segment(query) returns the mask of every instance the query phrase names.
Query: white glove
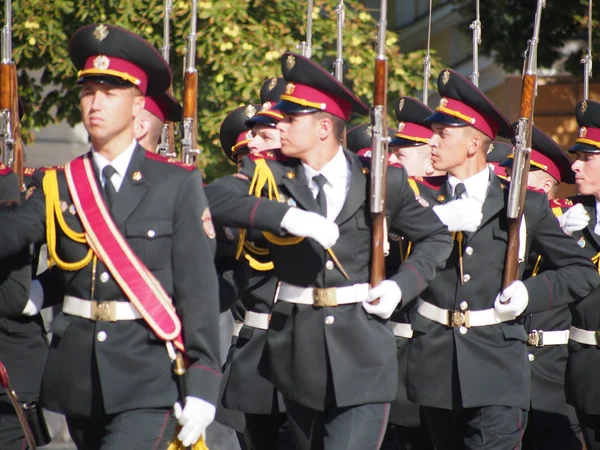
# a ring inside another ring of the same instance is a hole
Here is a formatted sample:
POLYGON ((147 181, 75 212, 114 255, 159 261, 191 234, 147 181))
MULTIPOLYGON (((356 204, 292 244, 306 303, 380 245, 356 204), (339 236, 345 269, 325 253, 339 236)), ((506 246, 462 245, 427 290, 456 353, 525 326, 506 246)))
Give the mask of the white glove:
POLYGON ((367 313, 379 316, 383 319, 388 319, 392 314, 400 302, 402 297, 401 289, 395 281, 391 280, 383 280, 378 286, 371 288, 367 300, 363 301, 362 305, 367 313), (370 303, 376 299, 380 299, 377 305, 370 303))
POLYGON ((529 298, 527 289, 522 281, 514 281, 514 282, 497 295, 494 305, 494 308, 500 317, 505 318, 513 319, 521 315, 528 305, 529 298), (509 304, 503 304, 500 302, 505 302, 510 299, 509 304))
POLYGON ((208 426, 212 423, 215 417, 216 409, 214 405, 198 397, 187 396, 185 400, 185 406, 182 411, 181 404, 178 402, 174 404, 174 414, 179 423, 182 427, 177 437, 182 443, 184 447, 192 446, 205 431, 208 426))
POLYGON ((588 224, 590 220, 590 216, 585 210, 584 206, 581 204, 577 204, 570 208, 562 215, 558 218, 559 224, 565 234, 570 235, 575 231, 579 231, 585 228, 588 224))
POLYGON ((482 217, 482 208, 483 204, 475 198, 469 197, 470 198, 454 200, 442 205, 437 205, 432 208, 439 218, 448 228, 449 232, 459 231, 475 232, 481 223, 482 217))
POLYGON ((331 248, 336 242, 339 237, 339 230, 338 225, 319 214, 314 212, 305 211, 295 207, 291 207, 281 221, 281 227, 291 234, 296 236, 307 237, 314 239, 326 249, 331 248))

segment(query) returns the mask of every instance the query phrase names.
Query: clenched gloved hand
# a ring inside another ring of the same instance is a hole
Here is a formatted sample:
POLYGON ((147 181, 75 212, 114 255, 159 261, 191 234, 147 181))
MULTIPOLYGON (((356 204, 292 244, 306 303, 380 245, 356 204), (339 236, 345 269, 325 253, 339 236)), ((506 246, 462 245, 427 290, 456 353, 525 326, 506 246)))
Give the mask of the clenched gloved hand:
POLYGON ((590 217, 582 204, 577 204, 570 208, 562 215, 558 219, 560 226, 566 235, 571 235, 574 231, 579 231, 586 227, 590 221, 590 217))
POLYGON ((370 289, 367 300, 363 301, 362 305, 367 313, 379 316, 383 319, 388 319, 392 314, 400 302, 402 297, 401 289, 395 281, 391 280, 384 280, 377 286, 370 289), (374 304, 370 303, 379 298, 379 304, 374 304))
POLYGON ((437 205, 432 208, 442 222, 447 226, 450 232, 461 231, 473 232, 477 230, 482 221, 482 208, 483 204, 477 199, 470 197, 470 198, 454 200, 442 205, 437 205))
POLYGON ((174 414, 179 423, 182 427, 177 437, 182 443, 184 447, 190 446, 196 442, 205 431, 208 426, 212 423, 215 417, 216 409, 214 405, 198 397, 187 396, 185 400, 185 406, 182 410, 181 404, 178 402, 174 404, 174 414))
POLYGON ((307 237, 314 239, 326 249, 331 248, 336 242, 339 237, 339 230, 338 225, 317 213, 303 210, 292 206, 288 211, 281 222, 281 227, 291 234, 296 236, 307 237))
POLYGON ((507 318, 510 320, 516 318, 524 312, 528 305, 529 298, 527 289, 523 282, 517 280, 510 285, 497 295, 494 305, 494 308, 499 316, 503 318, 507 318), (507 300, 511 301, 507 304, 502 304, 502 302, 506 302, 507 300))

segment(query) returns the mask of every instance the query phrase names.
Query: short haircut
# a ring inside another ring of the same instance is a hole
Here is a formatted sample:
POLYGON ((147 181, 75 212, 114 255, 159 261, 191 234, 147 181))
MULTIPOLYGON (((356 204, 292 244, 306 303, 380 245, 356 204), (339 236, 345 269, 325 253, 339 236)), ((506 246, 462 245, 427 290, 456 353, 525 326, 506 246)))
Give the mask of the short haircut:
POLYGON ((315 120, 320 120, 324 118, 327 118, 331 120, 333 125, 333 133, 336 141, 341 141, 343 137, 345 130, 345 126, 346 124, 344 120, 327 112, 323 111, 319 111, 314 114, 315 120))

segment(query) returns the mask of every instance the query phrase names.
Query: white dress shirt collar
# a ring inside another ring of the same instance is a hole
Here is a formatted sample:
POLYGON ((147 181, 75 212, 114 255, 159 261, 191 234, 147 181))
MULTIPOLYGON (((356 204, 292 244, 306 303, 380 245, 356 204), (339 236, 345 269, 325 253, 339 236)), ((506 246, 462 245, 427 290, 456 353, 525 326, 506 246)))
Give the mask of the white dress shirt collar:
POLYGON ((134 139, 130 146, 117 156, 112 162, 107 160, 107 159, 92 148, 92 158, 100 174, 103 186, 105 182, 102 172, 105 166, 112 165, 117 172, 111 179, 116 191, 118 191, 125 176, 134 151, 137 145, 137 141, 134 139))
POLYGON ((450 185, 453 197, 456 186, 457 185, 462 182, 466 189, 466 195, 463 193, 463 198, 473 197, 483 203, 485 202, 489 185, 490 175, 490 169, 486 166, 484 170, 462 181, 452 175, 448 175, 448 181, 450 185))

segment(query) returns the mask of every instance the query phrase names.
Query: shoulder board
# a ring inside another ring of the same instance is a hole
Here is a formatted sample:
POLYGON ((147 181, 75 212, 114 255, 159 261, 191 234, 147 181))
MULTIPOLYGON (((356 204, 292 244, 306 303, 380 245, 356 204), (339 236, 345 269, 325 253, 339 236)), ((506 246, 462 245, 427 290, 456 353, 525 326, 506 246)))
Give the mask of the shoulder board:
POLYGON ((278 161, 286 161, 290 158, 281 153, 281 150, 277 149, 275 150, 269 150, 261 152, 257 154, 250 153, 248 156, 250 160, 255 161, 259 159, 273 160, 278 161))
POLYGON ((151 152, 146 150, 146 158, 156 161, 175 166, 180 167, 188 171, 192 171, 197 169, 195 165, 185 164, 175 159, 165 157, 156 153, 151 152))
POLYGON ((37 170, 42 173, 46 171, 51 170, 64 171, 65 167, 65 165, 57 165, 55 166, 49 166, 41 167, 38 169, 37 170))
POLYGON ((389 163, 388 161, 388 167, 394 167, 399 169, 403 168, 403 165, 399 163, 389 163))
POLYGON ((0 176, 4 176, 8 174, 13 172, 12 169, 1 163, 0 164, 0 176))
POLYGON ((417 183, 436 190, 442 187, 446 181, 447 177, 444 175, 439 176, 425 177, 416 176, 418 177, 409 177, 417 182, 417 183))
POLYGON ((565 199, 553 199, 549 201, 550 203, 550 207, 553 208, 557 207, 562 208, 569 208, 574 205, 574 203, 572 199, 568 198, 563 198, 565 199))

